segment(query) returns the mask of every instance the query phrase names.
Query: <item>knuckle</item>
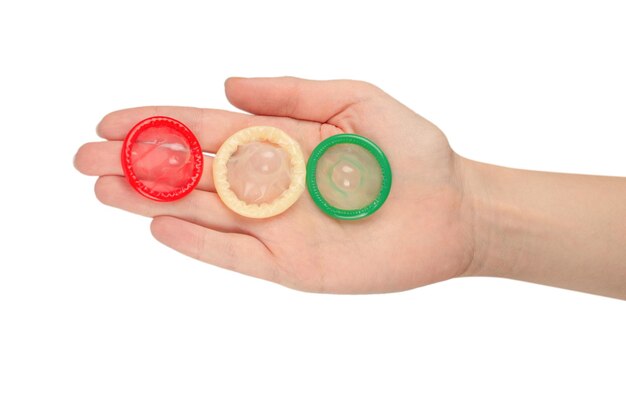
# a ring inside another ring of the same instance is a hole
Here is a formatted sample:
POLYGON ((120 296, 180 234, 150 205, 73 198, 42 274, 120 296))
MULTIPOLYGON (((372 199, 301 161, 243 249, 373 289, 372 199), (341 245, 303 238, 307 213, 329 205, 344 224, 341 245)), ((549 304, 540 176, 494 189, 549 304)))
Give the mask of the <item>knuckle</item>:
POLYGON ((369 82, 357 80, 352 82, 354 83, 354 90, 359 92, 366 97, 370 97, 375 96, 382 95, 385 93, 379 87, 369 82))
POLYGON ((221 251, 223 259, 224 268, 231 270, 237 270, 238 260, 239 258, 237 248, 229 241, 225 241, 221 247, 221 251))

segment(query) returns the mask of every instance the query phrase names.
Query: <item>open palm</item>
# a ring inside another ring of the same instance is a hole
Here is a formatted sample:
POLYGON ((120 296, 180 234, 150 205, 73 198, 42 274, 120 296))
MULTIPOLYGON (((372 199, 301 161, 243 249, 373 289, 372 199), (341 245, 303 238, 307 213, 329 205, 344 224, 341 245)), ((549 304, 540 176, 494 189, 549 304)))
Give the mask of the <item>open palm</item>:
POLYGON ((158 240, 180 252, 206 262, 302 290, 341 293, 365 293, 403 290, 461 275, 471 261, 473 248, 470 224, 463 196, 462 174, 458 168, 458 160, 439 129, 373 85, 356 81, 314 81, 291 78, 231 78, 226 83, 226 93, 231 103, 250 114, 219 110, 175 107, 146 107, 116 111, 106 116, 98 127, 98 134, 109 141, 84 144, 76 155, 75 165, 84 174, 100 176, 96 184, 96 195, 103 203, 154 218, 150 229, 158 240), (266 125, 279 127, 300 143, 306 159, 316 145, 329 136, 342 132, 357 133, 375 141, 386 153, 393 171, 393 183, 388 200, 373 216, 356 221, 342 221, 326 216, 306 193, 286 212, 269 219, 248 219, 231 212, 219 199, 212 180, 212 157, 206 155, 203 175, 197 189, 183 199, 171 203, 153 202, 136 193, 123 178, 120 156, 122 141, 130 128, 142 119, 158 115, 174 117, 187 125, 197 136, 205 152, 215 153, 223 141, 236 131, 249 126, 266 125))

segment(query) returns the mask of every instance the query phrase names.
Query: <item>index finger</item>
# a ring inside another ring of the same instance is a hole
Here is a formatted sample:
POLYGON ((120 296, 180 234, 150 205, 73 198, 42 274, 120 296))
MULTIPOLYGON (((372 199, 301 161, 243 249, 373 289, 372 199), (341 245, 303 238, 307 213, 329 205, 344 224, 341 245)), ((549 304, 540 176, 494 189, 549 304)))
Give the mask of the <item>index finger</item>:
POLYGON ((97 133, 100 137, 110 140, 123 140, 130 129, 141 120, 155 116, 167 116, 178 120, 187 126, 196 136, 203 150, 215 153, 223 141, 233 133, 248 126, 254 116, 245 114, 214 109, 205 109, 189 107, 163 106, 147 106, 120 110, 107 114, 98 125, 97 133))
POLYGON ((130 129, 141 120, 154 116, 167 116, 178 120, 191 129, 198 139, 203 150, 214 154, 226 139, 239 130, 252 126, 259 125, 273 126, 283 130, 299 142, 306 155, 310 154, 312 150, 320 141, 328 136, 341 132, 337 127, 331 125, 279 116, 261 116, 216 109, 207 109, 188 107, 162 106, 150 106, 125 109, 112 112, 105 116, 97 127, 97 132, 100 137, 110 140, 122 141, 130 129))

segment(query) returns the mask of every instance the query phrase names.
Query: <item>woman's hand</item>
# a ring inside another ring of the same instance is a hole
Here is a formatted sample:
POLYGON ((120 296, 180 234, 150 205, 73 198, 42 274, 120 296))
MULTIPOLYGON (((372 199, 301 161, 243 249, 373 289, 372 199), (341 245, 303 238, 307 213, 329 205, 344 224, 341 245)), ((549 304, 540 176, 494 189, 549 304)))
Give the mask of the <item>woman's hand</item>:
POLYGON ((109 141, 84 144, 75 158, 76 168, 85 174, 99 176, 95 189, 97 197, 105 204, 153 218, 151 231, 158 240, 176 250, 205 262, 307 291, 342 293, 390 292, 408 289, 464 274, 472 262, 474 253, 472 209, 466 202, 461 158, 453 153, 442 131, 373 85, 356 81, 312 81, 293 78, 232 78, 226 81, 226 94, 232 104, 250 114, 205 109, 174 107, 146 107, 116 111, 106 116, 98 126, 98 134, 109 141), (393 172, 393 182, 389 198, 379 211, 370 217, 356 221, 342 221, 329 217, 317 208, 306 191, 291 208, 276 217, 260 220, 241 217, 227 209, 216 194, 212 178, 212 157, 206 156, 204 171, 198 187, 184 199, 170 203, 153 202, 136 193, 123 177, 120 156, 122 141, 129 129, 142 119, 158 115, 174 117, 187 125, 197 136, 205 152, 215 153, 223 141, 236 131, 249 126, 268 125, 282 129, 299 142, 306 159, 318 143, 332 135, 345 132, 361 134, 375 141, 387 155, 393 172))

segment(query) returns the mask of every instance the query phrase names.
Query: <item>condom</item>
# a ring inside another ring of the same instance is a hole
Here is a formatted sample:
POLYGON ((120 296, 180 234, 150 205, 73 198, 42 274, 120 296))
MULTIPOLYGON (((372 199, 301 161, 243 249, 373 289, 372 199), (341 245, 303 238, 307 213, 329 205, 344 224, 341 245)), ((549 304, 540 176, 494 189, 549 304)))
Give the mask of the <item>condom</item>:
POLYGON ((255 126, 238 131, 226 140, 217 152, 213 161, 213 172, 215 188, 223 203, 233 211, 243 216, 253 218, 266 218, 280 214, 293 205, 305 189, 306 168, 303 155, 298 143, 283 131, 277 128, 264 126, 255 126))
POLYGON ((202 174, 204 160, 200 144, 190 129, 180 122, 172 118, 161 116, 157 116, 143 120, 134 126, 128 133, 123 143, 121 156, 121 160, 124 173, 131 186, 142 195, 156 201, 172 201, 182 198, 191 192, 197 185, 202 174))
POLYGON ((363 218, 371 215, 381 207, 387 198, 391 187, 392 176, 389 163, 383 151, 371 140, 356 134, 338 134, 323 141, 314 149, 307 165, 307 184, 310 195, 318 207, 329 216, 340 219, 351 220, 363 218))

